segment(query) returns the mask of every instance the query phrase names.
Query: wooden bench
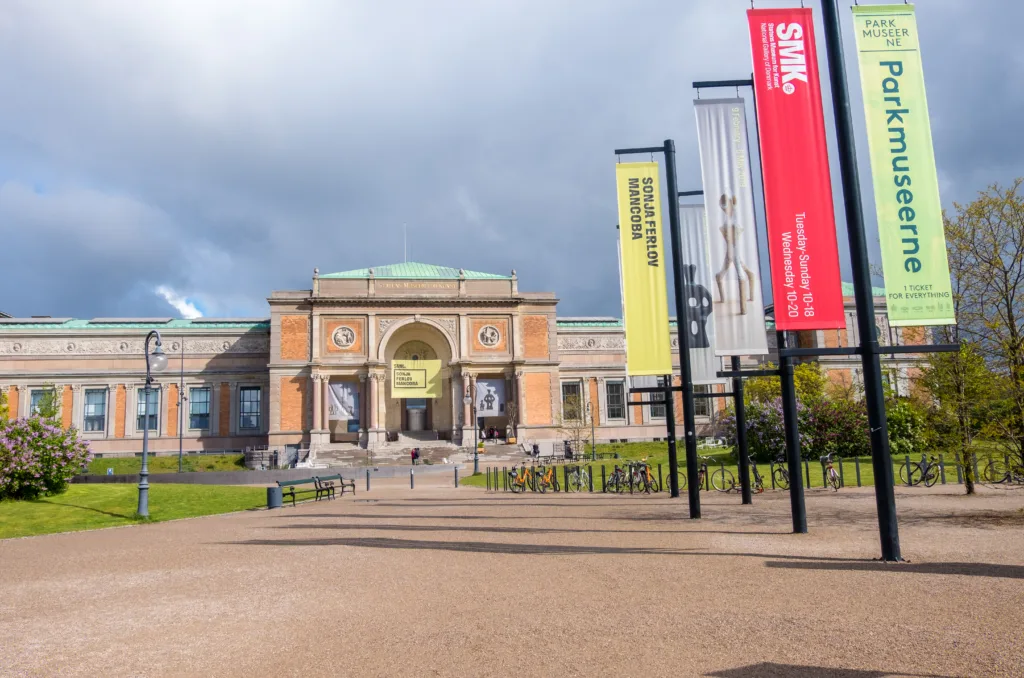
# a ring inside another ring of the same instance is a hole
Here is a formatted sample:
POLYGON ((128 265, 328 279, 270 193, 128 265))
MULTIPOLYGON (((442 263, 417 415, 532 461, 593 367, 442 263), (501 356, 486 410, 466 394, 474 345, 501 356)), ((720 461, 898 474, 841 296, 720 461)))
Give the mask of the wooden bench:
POLYGON ((331 498, 334 498, 335 480, 340 490, 340 494, 343 495, 346 487, 351 488, 352 494, 355 494, 355 479, 344 479, 340 474, 316 477, 319 484, 328 491, 331 498))
POLYGON ((276 481, 277 485, 282 489, 282 500, 291 500, 294 508, 296 504, 296 494, 303 494, 314 493, 317 501, 323 496, 326 496, 326 492, 322 489, 316 478, 307 478, 305 479, 282 481, 276 481), (313 484, 313 488, 301 488, 301 486, 313 484))

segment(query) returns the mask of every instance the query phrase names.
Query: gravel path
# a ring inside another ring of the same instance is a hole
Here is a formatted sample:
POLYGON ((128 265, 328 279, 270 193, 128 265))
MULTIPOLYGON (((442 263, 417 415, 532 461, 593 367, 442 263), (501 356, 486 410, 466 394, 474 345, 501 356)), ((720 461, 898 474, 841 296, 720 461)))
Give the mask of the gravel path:
POLYGON ((894 565, 872 562, 878 550, 873 490, 808 491, 810 535, 789 535, 788 495, 769 492, 743 508, 735 495, 704 494, 704 520, 687 521, 685 499, 583 495, 489 495, 478 489, 444 487, 423 479, 413 492, 394 481, 337 501, 158 524, 0 541, 0 675, 77 676, 313 676, 697 676, 748 677, 1024 676, 1024 489, 986 489, 976 498, 961 497, 959 487, 897 490, 903 552, 909 563, 894 565))

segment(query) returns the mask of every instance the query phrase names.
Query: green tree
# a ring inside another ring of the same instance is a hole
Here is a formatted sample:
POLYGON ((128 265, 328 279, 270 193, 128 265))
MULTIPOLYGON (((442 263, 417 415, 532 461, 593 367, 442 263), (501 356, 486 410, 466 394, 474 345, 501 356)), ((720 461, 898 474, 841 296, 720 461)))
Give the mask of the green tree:
POLYGON ((49 423, 56 425, 60 425, 61 415, 61 397, 56 388, 53 384, 46 384, 43 389, 43 393, 38 403, 34 414, 49 423))
POLYGON ((9 417, 9 411, 7 403, 7 397, 5 392, 0 391, 0 421, 6 421, 9 417))
MULTIPOLYGON (((802 404, 809 405, 824 397, 828 380, 818 362, 805 362, 794 365, 794 382, 797 398, 802 404)), ((781 381, 779 377, 754 377, 747 380, 744 385, 745 399, 747 403, 755 402, 765 404, 774 402, 781 397, 781 381)), ((768 363, 765 369, 775 369, 774 364, 768 363)))

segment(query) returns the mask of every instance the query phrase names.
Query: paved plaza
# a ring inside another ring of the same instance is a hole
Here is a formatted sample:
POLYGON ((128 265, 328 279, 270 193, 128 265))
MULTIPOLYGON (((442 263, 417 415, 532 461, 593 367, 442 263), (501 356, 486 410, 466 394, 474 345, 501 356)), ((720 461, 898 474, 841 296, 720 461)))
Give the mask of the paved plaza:
POLYGON ((330 675, 375 676, 829 676, 861 678, 888 676, 1024 676, 1024 489, 982 489, 979 497, 962 498, 960 486, 897 491, 905 565, 880 564, 872 490, 808 491, 810 535, 789 535, 789 499, 781 492, 757 496, 753 507, 741 507, 736 495, 704 494, 704 520, 687 521, 685 498, 578 495, 490 495, 479 489, 445 487, 435 478, 411 490, 396 483, 334 501, 175 522, 0 541, 0 676, 297 676, 330 675))

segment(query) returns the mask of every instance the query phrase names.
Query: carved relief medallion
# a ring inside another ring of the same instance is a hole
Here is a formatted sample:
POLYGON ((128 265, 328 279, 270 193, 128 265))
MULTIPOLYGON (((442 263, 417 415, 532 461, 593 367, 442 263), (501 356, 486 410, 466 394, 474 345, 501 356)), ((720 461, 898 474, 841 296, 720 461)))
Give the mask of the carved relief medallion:
POLYGON ((484 346, 490 348, 497 346, 501 337, 500 332, 494 325, 486 325, 480 329, 478 336, 480 343, 484 346))
POLYGON ((341 349, 346 349, 352 347, 356 340, 356 335, 353 329, 347 326, 340 326, 332 333, 332 340, 335 346, 341 349))

